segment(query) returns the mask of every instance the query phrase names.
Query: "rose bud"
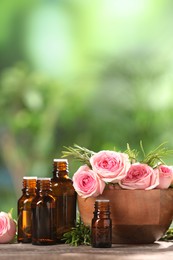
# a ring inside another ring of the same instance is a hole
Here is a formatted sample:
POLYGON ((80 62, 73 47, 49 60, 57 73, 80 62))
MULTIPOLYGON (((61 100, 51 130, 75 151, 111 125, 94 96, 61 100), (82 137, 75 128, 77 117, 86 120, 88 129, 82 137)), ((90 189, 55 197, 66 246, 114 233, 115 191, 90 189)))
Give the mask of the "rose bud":
POLYGON ((12 217, 11 212, 7 213, 3 212, 0 212, 0 243, 7 243, 11 242, 14 238, 16 234, 16 222, 14 221, 12 217))

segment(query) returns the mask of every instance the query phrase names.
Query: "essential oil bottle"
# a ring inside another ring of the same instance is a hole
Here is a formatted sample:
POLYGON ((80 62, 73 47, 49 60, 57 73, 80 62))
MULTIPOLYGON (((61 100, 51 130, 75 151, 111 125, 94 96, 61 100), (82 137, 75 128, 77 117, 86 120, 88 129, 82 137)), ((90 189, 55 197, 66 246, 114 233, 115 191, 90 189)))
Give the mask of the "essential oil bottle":
POLYGON ((18 210, 18 233, 17 238, 18 242, 25 243, 31 243, 32 238, 31 221, 31 205, 32 201, 36 195, 36 183, 37 177, 29 177, 25 176, 24 178, 23 176, 23 187, 22 191, 23 193, 21 197, 19 198, 17 206, 18 210))
POLYGON ((92 247, 97 248, 110 248, 112 244, 112 222, 110 216, 110 211, 109 200, 96 200, 95 203, 95 208, 94 213, 93 211, 94 216, 92 220, 91 227, 91 243, 92 247))
POLYGON ((32 212, 32 244, 35 245, 51 245, 56 244, 56 200, 52 195, 51 182, 50 178, 39 178, 39 183, 38 181, 39 189, 39 193, 32 202, 31 206, 32 212))
POLYGON ((57 237, 57 241, 58 243, 62 243, 63 234, 66 232, 70 231, 72 227, 75 227, 76 221, 76 193, 74 189, 72 180, 69 177, 68 164, 68 160, 66 159, 54 159, 53 164, 53 176, 51 180, 52 184, 52 190, 53 194, 56 198, 56 209, 57 223, 56 221, 57 228, 56 233, 57 237))

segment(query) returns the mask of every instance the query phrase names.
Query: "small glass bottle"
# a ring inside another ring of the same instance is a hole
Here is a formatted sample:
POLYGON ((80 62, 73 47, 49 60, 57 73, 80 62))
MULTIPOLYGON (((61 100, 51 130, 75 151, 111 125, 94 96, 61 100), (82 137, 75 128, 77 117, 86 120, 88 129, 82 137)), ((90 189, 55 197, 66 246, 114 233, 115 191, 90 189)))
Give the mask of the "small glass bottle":
POLYGON ((91 227, 91 243, 92 247, 97 248, 107 248, 111 247, 112 243, 112 222, 110 216, 110 211, 109 200, 96 200, 95 203, 95 211, 93 212, 94 216, 92 220, 91 227))
POLYGON ((39 178, 37 185, 39 186, 39 196, 38 194, 32 202, 31 206, 32 212, 32 244, 35 245, 51 245, 56 244, 56 200, 52 195, 51 185, 51 181, 50 178, 39 178))
POLYGON ((52 184, 52 188, 53 194, 56 198, 57 222, 57 241, 58 243, 62 243, 63 234, 66 232, 70 231, 72 227, 75 227, 76 221, 76 193, 74 189, 72 180, 69 178, 68 173, 68 160, 66 159, 54 159, 53 164, 53 177, 51 180, 52 184))
POLYGON ((36 195, 36 183, 37 177, 25 177, 27 176, 23 177, 23 187, 22 191, 23 193, 21 197, 19 198, 17 206, 18 208, 18 233, 17 238, 18 242, 27 243, 31 243, 32 239, 31 222, 31 203, 34 198, 36 195))

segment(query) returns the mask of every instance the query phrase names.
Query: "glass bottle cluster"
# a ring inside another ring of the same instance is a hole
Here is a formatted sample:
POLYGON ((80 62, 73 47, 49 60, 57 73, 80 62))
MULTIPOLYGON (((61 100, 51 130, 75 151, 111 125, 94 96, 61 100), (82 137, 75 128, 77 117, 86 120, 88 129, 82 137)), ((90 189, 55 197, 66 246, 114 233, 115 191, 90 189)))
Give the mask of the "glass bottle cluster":
POLYGON ((53 174, 52 178, 23 177, 23 184, 22 195, 18 201, 18 234, 17 241, 23 243, 31 243, 35 245, 51 245, 59 243, 62 243, 63 234, 71 230, 71 228, 75 226, 76 220, 76 193, 74 189, 72 180, 69 178, 68 171, 68 161, 65 159, 53 159, 53 174))

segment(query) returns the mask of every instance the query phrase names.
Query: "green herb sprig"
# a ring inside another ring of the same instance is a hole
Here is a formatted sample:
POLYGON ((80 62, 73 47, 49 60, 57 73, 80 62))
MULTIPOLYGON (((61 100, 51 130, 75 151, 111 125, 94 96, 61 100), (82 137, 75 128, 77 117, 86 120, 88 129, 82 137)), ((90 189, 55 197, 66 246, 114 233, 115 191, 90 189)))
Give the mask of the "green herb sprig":
POLYGON ((80 147, 79 145, 74 144, 74 147, 63 147, 67 150, 66 151, 62 151, 63 156, 61 157, 66 157, 71 156, 75 159, 81 162, 87 164, 90 168, 91 166, 89 161, 91 156, 95 154, 96 153, 84 147, 80 147))
POLYGON ((86 245, 91 245, 91 231, 89 227, 90 226, 85 226, 83 222, 82 223, 81 218, 80 218, 77 220, 76 227, 72 228, 72 230, 68 232, 66 232, 63 236, 62 241, 65 241, 65 244, 69 244, 73 246, 86 245))
POLYGON ((169 155, 173 153, 173 150, 170 150, 165 147, 165 143, 160 144, 160 145, 153 150, 151 151, 147 154, 145 154, 144 149, 142 143, 143 142, 140 142, 140 146, 143 153, 143 157, 144 157, 142 161, 140 162, 147 164, 152 167, 154 167, 159 164, 165 164, 163 160, 163 158, 164 158, 169 155))
POLYGON ((137 160, 139 153, 136 149, 131 149, 129 144, 127 142, 127 150, 124 152, 127 153, 131 162, 131 163, 135 163, 137 160))
MULTIPOLYGON (((130 145, 127 142, 127 148, 124 152, 128 155, 131 162, 132 163, 139 162, 145 164, 147 164, 153 168, 160 164, 165 164, 163 160, 166 156, 173 154, 173 150, 169 150, 169 149, 165 147, 165 143, 160 144, 160 145, 153 150, 148 153, 146 153, 143 146, 142 141, 140 141, 140 151, 139 151, 135 149, 131 149, 130 145), (143 158, 139 160, 139 154, 143 158)), ((83 164, 87 164, 91 169, 90 161, 90 157, 96 153, 84 147, 80 147, 80 146, 75 144, 74 147, 63 147, 67 150, 66 151, 62 151, 63 156, 61 157, 67 157, 71 156, 75 159, 83 163, 83 164)))
POLYGON ((129 144, 127 144, 127 150, 124 152, 127 153, 131 161, 131 163, 139 162, 138 157, 141 151, 142 152, 142 158, 140 161, 140 163, 147 164, 153 168, 160 164, 165 164, 163 160, 165 157, 171 154, 173 154, 173 150, 170 150, 165 147, 165 143, 160 144, 160 145, 153 150, 148 153, 146 153, 143 146, 142 141, 140 141, 140 148, 141 150, 140 152, 134 149, 131 149, 129 144))
POLYGON ((160 240, 161 241, 173 241, 173 227, 170 227, 165 234, 160 240))

